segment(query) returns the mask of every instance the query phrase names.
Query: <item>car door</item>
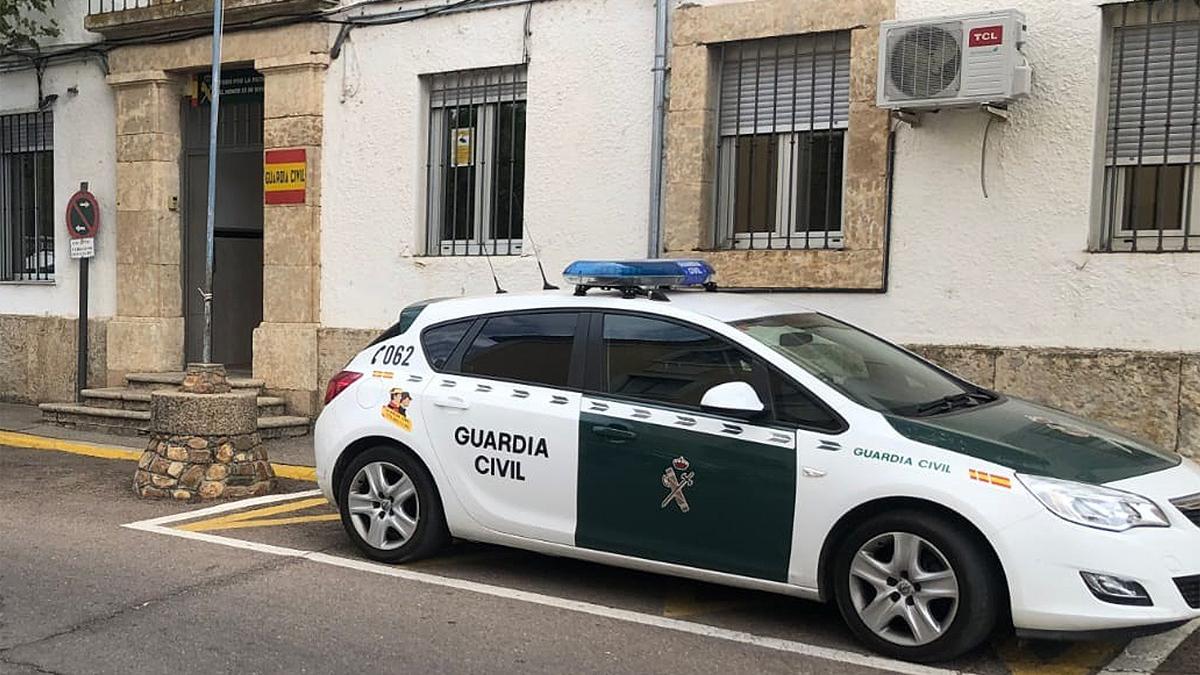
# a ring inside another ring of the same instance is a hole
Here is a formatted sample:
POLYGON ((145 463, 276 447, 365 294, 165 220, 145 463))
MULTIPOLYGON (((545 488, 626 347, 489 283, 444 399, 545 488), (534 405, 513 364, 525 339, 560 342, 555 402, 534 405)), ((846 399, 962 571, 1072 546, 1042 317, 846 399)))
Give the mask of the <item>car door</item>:
POLYGON ((578 452, 579 381, 584 346, 582 338, 576 340, 582 315, 573 311, 531 311, 481 317, 435 375, 421 403, 431 443, 458 499, 477 522, 497 532, 568 544, 573 542, 576 503, 575 480, 578 452))
POLYGON ((770 400, 770 376, 765 364, 725 338, 692 325, 660 317, 627 313, 604 313, 590 330, 587 392, 581 404, 576 546, 781 582, 788 580, 796 495, 797 461, 795 429, 773 423, 769 410, 755 421, 700 408, 700 400, 712 386, 735 381, 750 382, 764 402, 770 400))

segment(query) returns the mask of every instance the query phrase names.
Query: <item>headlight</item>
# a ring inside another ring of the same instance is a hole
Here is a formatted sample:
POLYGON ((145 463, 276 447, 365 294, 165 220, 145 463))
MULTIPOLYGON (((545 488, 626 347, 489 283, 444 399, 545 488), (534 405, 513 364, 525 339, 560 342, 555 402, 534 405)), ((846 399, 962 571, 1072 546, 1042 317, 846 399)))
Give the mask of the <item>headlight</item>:
POLYGON ((1161 509, 1150 500, 1135 494, 1105 487, 1057 479, 1017 474, 1018 479, 1043 505, 1056 515, 1068 521, 1090 527, 1112 531, 1123 531, 1138 527, 1169 527, 1169 522, 1161 509))

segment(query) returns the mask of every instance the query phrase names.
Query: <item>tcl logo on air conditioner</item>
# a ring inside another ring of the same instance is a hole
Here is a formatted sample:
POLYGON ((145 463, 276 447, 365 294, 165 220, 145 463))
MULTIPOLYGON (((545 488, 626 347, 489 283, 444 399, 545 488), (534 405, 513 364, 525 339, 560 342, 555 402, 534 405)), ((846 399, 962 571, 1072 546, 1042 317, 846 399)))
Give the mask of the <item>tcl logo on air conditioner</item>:
POLYGON ((989 26, 972 28, 969 33, 968 45, 970 48, 992 46, 1003 44, 1003 25, 989 26))

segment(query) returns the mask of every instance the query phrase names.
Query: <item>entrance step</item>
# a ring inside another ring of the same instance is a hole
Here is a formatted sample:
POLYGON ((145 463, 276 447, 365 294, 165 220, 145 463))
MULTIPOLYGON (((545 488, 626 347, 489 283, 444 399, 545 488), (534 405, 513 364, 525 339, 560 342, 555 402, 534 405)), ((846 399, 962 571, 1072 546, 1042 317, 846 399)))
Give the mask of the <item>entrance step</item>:
POLYGON ((277 415, 258 418, 258 428, 260 436, 264 440, 280 438, 306 436, 310 431, 310 419, 300 416, 277 415))
POLYGON ((64 427, 128 436, 146 435, 149 431, 150 413, 145 411, 98 407, 73 403, 44 403, 39 406, 45 421, 64 427))
MULTIPOLYGON (((44 421, 61 426, 125 435, 143 435, 149 432, 151 394, 155 391, 176 389, 184 379, 184 372, 167 372, 163 373, 131 373, 126 376, 127 386, 83 389, 81 403, 47 403, 40 406, 44 421)), ((234 391, 254 391, 257 395, 259 433, 263 439, 305 436, 310 432, 311 420, 305 417, 288 415, 286 400, 280 397, 263 394, 264 382, 260 379, 233 376, 227 379, 234 391)))
MULTIPOLYGON (((151 391, 176 388, 182 383, 186 373, 180 372, 167 372, 163 373, 130 373, 125 377, 128 388, 137 391, 151 391)), ((260 379, 231 376, 226 379, 233 389, 252 389, 261 390, 264 385, 264 381, 260 379)))

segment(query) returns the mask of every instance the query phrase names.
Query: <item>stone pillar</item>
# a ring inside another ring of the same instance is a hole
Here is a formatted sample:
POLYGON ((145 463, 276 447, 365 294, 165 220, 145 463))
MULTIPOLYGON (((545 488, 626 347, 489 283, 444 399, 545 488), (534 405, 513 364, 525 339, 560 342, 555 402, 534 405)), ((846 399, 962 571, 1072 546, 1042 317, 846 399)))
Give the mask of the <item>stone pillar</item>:
POLYGON ((263 495, 274 488, 274 474, 257 430, 256 392, 232 392, 226 380, 224 367, 218 364, 190 364, 184 382, 179 391, 156 391, 151 394, 151 437, 147 448, 140 459, 134 480, 134 492, 142 498, 171 498, 185 501, 263 495))
POLYGON ((108 81, 114 87, 117 110, 117 190, 116 201, 117 281, 117 316, 108 323, 111 348, 107 355, 107 380, 110 385, 119 385, 125 374, 138 371, 174 371, 182 369, 184 344, 181 267, 181 223, 177 203, 180 186, 180 101, 183 79, 160 71, 142 71, 109 76, 108 81))
POLYGON ((329 59, 323 54, 256 59, 255 66, 264 76, 264 149, 303 148, 306 152, 306 197, 303 204, 264 205, 263 298, 263 322, 254 332, 254 377, 263 379, 269 391, 287 399, 290 409, 298 414, 313 415, 317 412, 318 380, 317 338, 320 319, 320 175, 323 117, 324 75, 329 59))

